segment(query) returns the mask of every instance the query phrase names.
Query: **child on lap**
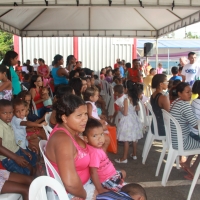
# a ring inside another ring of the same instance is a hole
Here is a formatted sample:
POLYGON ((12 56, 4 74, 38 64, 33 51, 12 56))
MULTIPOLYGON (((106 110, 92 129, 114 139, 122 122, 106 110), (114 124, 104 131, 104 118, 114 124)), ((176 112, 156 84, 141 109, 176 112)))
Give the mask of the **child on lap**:
POLYGON ((118 171, 115 168, 112 163, 107 156, 102 147, 105 141, 105 138, 102 124, 98 121, 92 118, 88 120, 84 133, 83 132, 84 140, 89 144, 88 148, 90 156, 90 163, 89 165, 91 178, 98 192, 98 193, 102 193, 108 190, 119 191, 122 187, 124 182, 122 178, 125 178, 126 174, 124 170, 118 171))
POLYGON ((2 161, 2 165, 9 171, 11 172, 15 172, 27 175, 31 175, 31 165, 29 164, 31 161, 31 156, 29 152, 25 151, 23 152, 16 143, 14 133, 10 123, 13 116, 13 109, 12 104, 10 101, 2 99, 1 101, 0 99, 0 160, 2 161))

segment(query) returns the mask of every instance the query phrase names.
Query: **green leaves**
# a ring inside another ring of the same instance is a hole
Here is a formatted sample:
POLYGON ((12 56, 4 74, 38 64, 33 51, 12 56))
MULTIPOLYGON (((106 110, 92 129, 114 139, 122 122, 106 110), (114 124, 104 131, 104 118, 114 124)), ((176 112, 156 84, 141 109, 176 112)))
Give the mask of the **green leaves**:
POLYGON ((0 31, 0 60, 4 58, 5 53, 10 50, 13 50, 13 35, 9 33, 2 31, 0 31))

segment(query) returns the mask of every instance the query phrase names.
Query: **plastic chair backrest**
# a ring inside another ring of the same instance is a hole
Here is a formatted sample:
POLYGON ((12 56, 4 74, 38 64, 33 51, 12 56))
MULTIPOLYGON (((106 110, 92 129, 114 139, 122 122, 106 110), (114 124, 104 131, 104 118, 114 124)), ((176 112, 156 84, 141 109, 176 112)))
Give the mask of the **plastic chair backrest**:
POLYGON ((140 108, 139 114, 138 112, 140 118, 142 122, 143 124, 144 122, 144 126, 147 126, 148 125, 147 121, 147 117, 146 110, 144 104, 140 99, 138 103, 140 108))
POLYGON ((45 126, 43 124, 43 128, 46 134, 47 138, 48 140, 50 135, 50 134, 52 131, 53 130, 49 125, 45 126))
POLYGON ((40 140, 39 145, 39 147, 45 162, 46 171, 48 176, 50 176, 49 171, 50 170, 56 180, 64 187, 63 183, 59 175, 52 165, 49 161, 45 155, 44 150, 46 147, 47 141, 45 140, 40 140))
MULTIPOLYGON (((154 131, 154 133, 156 137, 159 137, 158 131, 157 120, 153 111, 151 104, 148 102, 146 102, 147 109, 148 113, 147 111, 148 114, 146 114, 150 116, 151 115, 152 116, 154 131)), ((151 128, 151 124, 149 124, 150 127, 148 128, 151 128)))
POLYGON ((49 112, 49 113, 45 115, 45 121, 49 126, 50 122, 50 119, 52 112, 49 112))
POLYGON ((28 90, 23 84, 22 84, 21 83, 22 89, 23 90, 29 91, 28 90))
POLYGON ((178 149, 181 153, 182 152, 184 151, 183 146, 183 142, 182 131, 181 127, 179 123, 171 114, 166 111, 162 110, 164 115, 165 119, 167 119, 167 123, 166 124, 168 128, 169 134, 167 134, 168 136, 167 135, 169 142, 170 145, 172 142, 171 128, 171 124, 172 122, 175 126, 176 131, 177 135, 178 149), (169 123, 170 121, 170 125, 169 123))
POLYGON ((37 115, 38 116, 37 108, 36 107, 35 103, 32 99, 33 110, 36 116, 37 115))
POLYGON ((51 188, 55 191, 58 196, 60 200, 69 200, 69 198, 64 187, 56 180, 50 177, 46 176, 41 176, 37 178, 31 183, 29 190, 29 200, 47 200, 46 188, 47 186, 51 188))
POLYGON ((166 139, 167 144, 170 145, 171 145, 172 141, 171 140, 171 132, 170 121, 169 114, 166 110, 162 109, 163 118, 165 127, 166 139))

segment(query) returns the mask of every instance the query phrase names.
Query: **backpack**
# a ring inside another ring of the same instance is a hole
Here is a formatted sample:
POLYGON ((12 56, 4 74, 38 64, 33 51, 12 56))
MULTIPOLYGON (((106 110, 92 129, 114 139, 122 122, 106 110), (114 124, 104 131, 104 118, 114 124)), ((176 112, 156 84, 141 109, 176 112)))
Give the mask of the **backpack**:
POLYGON ((96 200, 135 200, 133 199, 127 194, 123 192, 119 192, 109 191, 108 192, 104 192, 106 193, 99 194, 96 196, 96 200))

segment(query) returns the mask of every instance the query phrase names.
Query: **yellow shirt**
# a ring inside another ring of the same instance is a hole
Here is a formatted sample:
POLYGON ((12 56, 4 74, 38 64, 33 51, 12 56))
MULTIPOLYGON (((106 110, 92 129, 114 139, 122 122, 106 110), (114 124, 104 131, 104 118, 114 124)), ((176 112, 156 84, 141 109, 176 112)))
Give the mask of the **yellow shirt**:
MULTIPOLYGON (((2 146, 14 153, 16 153, 19 149, 19 148, 16 143, 13 129, 12 128, 10 123, 7 124, 1 120, 0 121, 0 138, 2 138, 2 146)), ((0 160, 2 160, 6 158, 5 156, 0 155, 0 160)))
POLYGON ((151 86, 153 76, 152 75, 148 75, 143 79, 143 83, 147 86, 151 86))
POLYGON ((193 101, 193 100, 198 98, 198 94, 194 94, 192 93, 191 101, 193 101))

